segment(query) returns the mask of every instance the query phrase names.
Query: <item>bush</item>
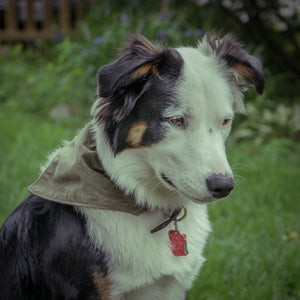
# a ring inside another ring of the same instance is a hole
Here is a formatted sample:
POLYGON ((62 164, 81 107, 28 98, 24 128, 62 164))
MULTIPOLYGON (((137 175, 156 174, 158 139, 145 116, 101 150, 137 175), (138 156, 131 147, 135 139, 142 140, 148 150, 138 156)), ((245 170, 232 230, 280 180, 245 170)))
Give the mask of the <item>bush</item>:
MULTIPOLYGON (((203 6, 199 12, 200 7, 192 3, 176 5, 159 11, 155 4, 150 1, 148 8, 141 8, 138 0, 129 5, 125 4, 118 6, 114 3, 105 2, 95 5, 78 31, 74 33, 74 38, 56 39, 52 42, 38 42, 32 47, 25 48, 20 44, 14 46, 0 57, 0 80, 4 83, 0 91, 0 102, 9 108, 48 117, 51 110, 59 105, 66 105, 71 115, 87 118, 89 109, 95 97, 97 84, 96 77, 97 69, 115 58, 117 54, 116 48, 121 48, 132 32, 140 32, 149 38, 171 46, 186 45, 195 45, 204 32, 212 27, 215 20, 208 18, 216 13, 211 7, 203 6), (199 20, 194 18, 197 14, 203 17, 199 20)), ((266 88, 262 97, 249 92, 246 96, 249 115, 245 118, 240 118, 234 137, 237 142, 250 138, 261 142, 273 138, 289 138, 299 140, 299 107, 284 99, 275 97, 276 89, 285 79, 285 75, 273 75, 266 67, 266 88)), ((250 51, 258 55, 262 50, 260 46, 255 47, 250 43, 250 51)))

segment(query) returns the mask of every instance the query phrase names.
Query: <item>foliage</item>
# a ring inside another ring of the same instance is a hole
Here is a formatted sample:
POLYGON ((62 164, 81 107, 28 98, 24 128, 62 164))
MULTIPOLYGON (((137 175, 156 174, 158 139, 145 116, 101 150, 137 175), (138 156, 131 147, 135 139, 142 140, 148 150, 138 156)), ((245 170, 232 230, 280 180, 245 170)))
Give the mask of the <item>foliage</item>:
MULTIPOLYGON (((60 144, 61 139, 72 138, 77 130, 89 120, 88 111, 95 97, 97 85, 96 70, 116 57, 116 48, 121 47, 131 33, 140 32, 149 38, 171 46, 186 45, 195 45, 205 32, 213 28, 237 31, 246 43, 249 51, 261 56, 265 63, 266 87, 263 96, 257 96, 250 90, 246 96, 248 116, 237 116, 229 144, 228 153, 233 166, 237 187, 230 200, 211 205, 210 211, 214 232, 209 240, 205 255, 208 259, 190 295, 190 300, 205 299, 254 299, 300 299, 299 272, 300 266, 298 261, 300 224, 296 213, 299 209, 298 193, 299 167, 299 136, 299 87, 292 78, 286 64, 270 63, 273 50, 260 32, 249 30, 246 24, 240 26, 233 16, 226 14, 212 1, 157 1, 153 0, 145 1, 135 0, 130 2, 112 1, 108 4, 105 0, 93 7, 86 20, 72 38, 56 39, 51 42, 37 42, 34 46, 15 45, 8 48, 4 45, 0 50, 0 132, 1 136, 0 161, 0 224, 27 194, 26 188, 37 176, 40 164, 53 149, 60 144), (50 117, 50 112, 60 104, 68 105, 73 118, 54 123, 50 117)), ((286 51, 293 57, 288 33, 283 31, 278 36, 282 39, 286 51)), ((237 1, 242 4, 237 10, 246 9, 253 1, 237 1)), ((234 3, 230 0, 219 3, 234 3)), ((252 25, 255 19, 249 21, 252 25)))
POLYGON ((259 98, 254 102, 247 104, 247 115, 243 117, 238 117, 239 119, 231 138, 237 142, 245 140, 251 140, 257 143, 263 144, 273 139, 281 139, 285 140, 285 143, 292 145, 292 140, 296 141, 300 141, 300 105, 296 104, 289 106, 282 104, 277 105, 275 108, 272 102, 269 108, 266 103, 262 103, 259 98))
POLYGON ((0 91, 0 103, 4 103, 8 107, 36 114, 41 114, 48 118, 50 110, 60 104, 68 104, 73 115, 85 115, 94 99, 97 85, 96 77, 97 69, 116 57, 117 53, 115 49, 121 47, 132 32, 141 32, 153 40, 159 40, 163 43, 167 42, 172 45, 195 43, 197 38, 202 34, 202 30, 189 26, 182 13, 178 17, 174 12, 167 15, 151 12, 144 16, 142 10, 136 15, 127 13, 127 8, 123 11, 115 11, 113 3, 104 2, 94 7, 88 17, 86 22, 80 25, 80 30, 74 33, 74 38, 54 37, 53 43, 39 41, 33 45, 26 46, 19 44, 15 45, 10 48, 2 47, 0 58, 0 79, 2 83, 0 91))
POLYGON ((298 169, 300 158, 296 151, 291 151, 288 146, 274 140, 267 145, 256 145, 251 142, 242 143, 238 147, 230 143, 228 147, 228 155, 235 174, 236 187, 229 199, 209 206, 210 216, 213 226, 213 232, 209 240, 205 254, 207 261, 190 295, 189 300, 207 299, 212 300, 243 299, 259 300, 263 299, 282 300, 293 300, 300 299, 300 262, 297 258, 299 254, 300 241, 299 237, 300 221, 295 212, 299 209, 298 193, 297 182, 299 180, 298 169))
POLYGON ((59 146, 63 139, 71 139, 74 135, 77 127, 82 127, 86 121, 80 120, 57 125, 50 121, 39 115, 33 115, 21 110, 15 110, 14 107, 5 107, 0 102, 0 132, 1 136, 0 161, 0 227, 8 214, 28 195, 27 188, 38 176, 40 166, 54 149, 59 146))
POLYGON ((239 1, 241 0, 212 0, 211 2, 217 8, 214 12, 219 16, 224 28, 235 24, 238 33, 245 37, 252 42, 261 46, 264 63, 276 74, 284 74, 286 78, 284 86, 277 86, 276 90, 288 95, 299 96, 299 88, 293 84, 298 81, 300 74, 300 64, 299 60, 300 52, 300 36, 299 32, 300 26, 300 10, 298 0, 275 0, 271 1, 261 0, 239 1), (289 85, 289 90, 283 89, 285 85, 289 85))
POLYGON ((300 54, 300 10, 296 0, 283 1, 279 0, 272 1, 260 0, 243 1, 237 0, 221 0, 157 1, 153 0, 147 1, 136 0, 128 2, 115 1, 111 3, 103 2, 92 11, 88 24, 98 24, 91 29, 94 34, 99 35, 99 31, 105 31, 109 27, 108 33, 111 39, 125 37, 120 32, 142 32, 151 39, 157 38, 172 45, 178 45, 192 42, 203 33, 213 29, 225 32, 235 32, 251 51, 261 58, 267 70, 267 83, 275 77, 276 81, 280 80, 280 84, 275 85, 269 92, 272 98, 278 101, 294 102, 299 100, 300 88, 298 82, 300 74, 299 58, 300 54))
MULTIPOLYGON (((68 38, 55 40, 51 43, 39 42, 32 47, 25 48, 20 44, 13 46, 10 51, 2 51, 0 58, 0 79, 3 83, 0 90, 0 101, 8 107, 36 114, 41 114, 45 117, 52 116, 50 112, 57 106, 61 104, 67 104, 71 115, 87 117, 89 108, 95 97, 97 84, 96 77, 97 69, 101 66, 114 59, 117 51, 133 32, 140 32, 152 40, 157 40, 172 46, 185 45, 195 45, 204 32, 215 26, 217 10, 212 8, 211 4, 199 6, 192 1, 181 3, 175 2, 164 7, 159 7, 150 1, 149 7, 141 8, 140 1, 136 0, 128 6, 125 2, 118 8, 115 3, 103 2, 93 8, 72 39, 68 38)), ((246 99, 249 115, 245 118, 239 118, 238 125, 235 136, 237 141, 255 137, 256 140, 267 141, 273 138, 291 138, 295 140, 299 140, 299 107, 279 103, 288 101, 275 93, 279 86, 283 86, 287 79, 286 75, 273 75, 266 67, 266 88, 262 97, 258 97, 253 93, 248 93, 246 99)), ((250 46, 250 51, 258 54, 263 49, 261 46, 254 48, 250 46)))
MULTIPOLYGON (((299 272, 300 268, 299 253, 300 241, 299 237, 300 225, 297 213, 299 209, 298 192, 299 170, 300 158, 297 154, 299 147, 291 151, 290 146, 278 140, 274 140, 264 146, 250 142, 246 142, 236 145, 229 141, 228 154, 235 176, 236 188, 230 199, 210 205, 209 210, 213 228, 205 253, 207 260, 189 296, 189 300, 212 300, 243 299, 259 300, 263 299, 286 300, 295 300, 300 299, 299 272)), ((29 193, 25 190, 37 177, 40 165, 51 151, 60 144, 63 139, 71 139, 76 132, 76 128, 82 127, 87 120, 82 119, 75 124, 66 123, 62 124, 55 124, 39 115, 34 115, 21 111, 16 111, 11 107, 3 110, 3 104, 0 104, 0 123, 2 144, 0 150, 0 225, 7 216, 29 193)))
POLYGON ((0 102, 5 103, 9 107, 13 107, 17 110, 21 109, 27 112, 33 113, 37 113, 46 115, 53 106, 59 103, 70 103, 79 114, 82 104, 90 103, 89 99, 94 90, 94 83, 90 85, 90 78, 95 77, 94 73, 94 69, 85 63, 85 59, 78 55, 81 47, 79 43, 66 39, 64 42, 49 48, 49 45, 42 43, 36 46, 38 49, 28 49, 23 52, 22 45, 17 45, 13 47, 11 51, 3 54, 0 59, 1 66, 0 73, 0 79, 3 83, 0 90, 0 102), (36 51, 44 53, 44 55, 37 55, 36 51))

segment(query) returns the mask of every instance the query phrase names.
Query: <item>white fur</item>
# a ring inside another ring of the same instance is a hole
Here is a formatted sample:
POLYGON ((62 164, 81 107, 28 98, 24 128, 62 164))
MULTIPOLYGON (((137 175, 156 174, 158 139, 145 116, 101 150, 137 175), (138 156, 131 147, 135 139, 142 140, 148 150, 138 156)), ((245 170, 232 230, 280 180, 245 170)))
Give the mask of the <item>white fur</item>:
MULTIPOLYGON (((227 81, 223 67, 213 54, 209 55, 200 47, 199 49, 183 48, 177 49, 184 60, 183 74, 177 89, 177 94, 181 104, 178 108, 165 112, 167 117, 184 117, 188 123, 186 129, 174 127, 172 123, 164 140, 147 148, 126 150, 114 156, 106 139, 101 126, 95 125, 94 130, 99 156, 105 169, 114 182, 127 194, 134 194, 138 204, 149 207, 149 211, 138 216, 118 212, 79 208, 87 218, 91 240, 106 253, 109 267, 109 276, 113 285, 113 299, 159 299, 170 300, 183 299, 186 291, 190 289, 204 261, 202 254, 210 228, 205 203, 214 201, 206 188, 206 180, 212 173, 232 175, 225 153, 225 142, 230 132, 231 124, 222 125, 224 119, 233 119, 234 96, 227 81), (176 257, 172 254, 168 240, 168 229, 175 229, 173 224, 155 234, 150 234, 150 230, 165 220, 164 212, 184 205, 187 209, 187 218, 179 224, 179 230, 187 236, 189 254, 184 257, 176 257), (161 177, 162 172, 174 183, 175 188, 168 184, 161 177)), ((93 115, 98 114, 94 106, 93 115)))
POLYGON ((139 216, 135 216, 124 213, 83 208, 80 208, 83 213, 88 216, 88 223, 92 241, 96 241, 97 246, 101 247, 108 256, 110 278, 113 283, 112 290, 113 299, 162 299, 171 300, 182 299, 185 292, 190 289, 195 279, 204 260, 201 254, 203 250, 210 228, 205 205, 198 205, 191 202, 187 207, 188 213, 187 218, 178 224, 179 230, 187 235, 187 241, 189 254, 185 257, 175 257, 171 252, 168 240, 168 230, 173 229, 175 225, 171 224, 166 228, 152 235, 149 231, 165 220, 164 212, 158 210, 150 211, 139 216), (166 279, 162 289, 160 281, 161 277, 166 279), (135 293, 140 294, 144 297, 138 297, 134 298, 135 293), (128 292, 130 296, 125 297, 128 292), (147 287, 152 284, 152 288, 147 287), (176 289, 173 288, 175 284, 176 289))
MULTIPOLYGON (((95 134, 99 156, 105 169, 114 182, 127 194, 135 194, 137 203, 151 209, 158 208, 166 210, 171 210, 181 206, 186 206, 191 200, 204 203, 213 201, 206 187, 206 178, 213 173, 233 175, 226 157, 224 144, 230 132, 231 124, 222 127, 223 119, 233 119, 234 114, 233 109, 234 98, 223 71, 214 56, 208 58, 198 50, 190 48, 180 48, 179 52, 184 59, 184 68, 181 82, 177 88, 178 97, 182 104, 178 109, 165 112, 166 117, 184 116, 189 122, 186 130, 169 125, 170 129, 164 140, 159 143, 143 149, 133 150, 125 150, 114 157, 103 133, 103 128, 98 125, 94 126, 95 134), (161 178, 163 172, 177 187, 173 188, 161 178)), ((92 113, 97 114, 97 110, 92 113)))

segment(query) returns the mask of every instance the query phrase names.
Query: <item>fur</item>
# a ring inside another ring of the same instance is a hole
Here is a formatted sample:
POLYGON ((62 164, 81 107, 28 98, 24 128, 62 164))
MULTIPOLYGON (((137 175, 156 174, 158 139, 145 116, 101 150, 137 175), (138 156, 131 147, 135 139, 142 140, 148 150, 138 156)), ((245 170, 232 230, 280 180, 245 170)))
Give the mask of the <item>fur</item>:
POLYGON ((127 195, 133 195, 137 204, 148 210, 139 215, 82 207, 74 207, 55 203, 32 195, 17 208, 3 225, 0 235, 0 288, 3 299, 102 299, 106 300, 137 299, 185 299, 204 261, 202 254, 210 229, 207 213, 207 204, 227 196, 233 188, 232 172, 226 157, 225 144, 230 132, 235 113, 245 111, 242 92, 250 85, 254 85, 258 93, 262 93, 264 82, 261 64, 258 59, 248 54, 231 34, 222 37, 210 32, 205 36, 196 48, 186 47, 175 49, 153 44, 141 35, 134 35, 117 60, 101 68, 98 73, 99 97, 92 108, 93 124, 93 134, 96 141, 98 157, 111 181, 127 195), (187 236, 189 255, 180 257, 174 256, 170 248, 168 230, 175 228, 173 223, 152 235, 149 231, 166 220, 165 214, 183 207, 187 209, 186 219, 178 223, 179 230, 187 236))

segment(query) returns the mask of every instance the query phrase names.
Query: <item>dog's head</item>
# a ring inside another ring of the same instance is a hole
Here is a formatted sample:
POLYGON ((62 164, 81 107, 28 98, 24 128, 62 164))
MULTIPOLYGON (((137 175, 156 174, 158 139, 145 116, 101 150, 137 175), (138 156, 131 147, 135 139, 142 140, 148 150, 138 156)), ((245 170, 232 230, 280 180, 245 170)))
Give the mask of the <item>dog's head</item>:
POLYGON ((232 35, 228 34, 222 38, 214 34, 207 34, 196 48, 182 48, 174 49, 154 45, 141 35, 134 35, 117 60, 101 68, 98 73, 99 99, 95 104, 93 110, 98 151, 104 167, 115 182, 128 193, 135 193, 138 204, 169 209, 183 205, 187 201, 205 203, 227 196, 234 187, 231 170, 225 154, 225 142, 230 132, 235 112, 244 112, 244 106, 242 93, 248 85, 254 85, 258 93, 262 93, 264 85, 262 67, 258 59, 248 54, 232 35))

